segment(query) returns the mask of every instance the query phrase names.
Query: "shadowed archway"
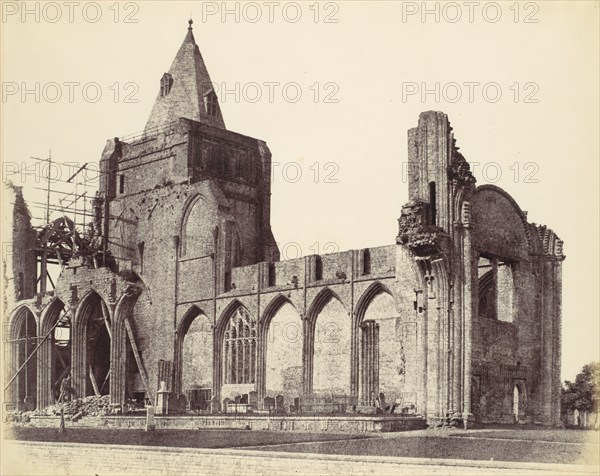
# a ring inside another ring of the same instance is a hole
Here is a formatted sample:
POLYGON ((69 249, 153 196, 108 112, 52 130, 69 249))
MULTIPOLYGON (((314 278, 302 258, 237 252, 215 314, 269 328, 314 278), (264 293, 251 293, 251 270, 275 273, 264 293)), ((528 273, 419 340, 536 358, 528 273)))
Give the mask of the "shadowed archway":
POLYGON ((109 308, 97 292, 91 291, 82 299, 76 309, 73 328, 72 375, 72 380, 75 396, 80 397, 91 395, 108 395, 110 391, 111 335, 111 326, 109 308))

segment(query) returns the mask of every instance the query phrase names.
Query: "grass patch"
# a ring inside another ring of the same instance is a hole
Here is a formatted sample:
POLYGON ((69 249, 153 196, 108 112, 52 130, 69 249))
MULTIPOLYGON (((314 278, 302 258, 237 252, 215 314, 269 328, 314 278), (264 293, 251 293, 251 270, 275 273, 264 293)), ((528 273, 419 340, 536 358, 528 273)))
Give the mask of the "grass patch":
MULTIPOLYGON (((346 455, 366 455, 396 457, 408 457, 440 459, 492 460, 499 461, 574 464, 589 464, 598 465, 600 461, 598 445, 578 437, 580 442, 568 441, 573 439, 573 435, 558 435, 557 432, 566 432, 570 430, 556 430, 549 436, 546 430, 543 436, 550 439, 536 442, 535 433, 528 433, 529 438, 523 438, 524 434, 517 429, 504 434, 486 431, 436 436, 434 431, 431 435, 424 436, 422 431, 419 436, 411 436, 407 433, 392 437, 338 442, 332 441, 328 442, 300 443, 291 446, 277 447, 277 451, 346 455)), ((270 448, 258 448, 267 450, 270 448)))
POLYGON ((271 445, 285 443, 299 443, 313 441, 328 441, 353 438, 367 438, 369 436, 341 434, 323 434, 261 431, 204 429, 196 430, 157 430, 150 432, 137 429, 107 429, 85 428, 67 428, 65 435, 59 435, 58 430, 53 428, 15 427, 7 431, 5 437, 11 439, 30 441, 44 441, 78 443, 159 446, 195 448, 226 448, 271 445))

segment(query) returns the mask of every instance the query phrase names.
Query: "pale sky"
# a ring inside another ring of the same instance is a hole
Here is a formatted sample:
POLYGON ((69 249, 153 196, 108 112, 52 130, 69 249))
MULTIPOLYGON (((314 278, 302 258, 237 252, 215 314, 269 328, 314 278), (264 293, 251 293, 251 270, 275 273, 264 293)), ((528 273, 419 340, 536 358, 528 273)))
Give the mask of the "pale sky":
MULTIPOLYGON (((65 2, 27 4, 31 12, 23 16, 22 2, 2 2, 2 130, 3 178, 24 183, 26 200, 44 202, 43 181, 17 172, 36 169, 31 156, 46 157, 51 148, 53 159, 65 163, 97 163, 107 139, 142 131, 158 91, 160 77, 167 71, 185 35, 191 12, 195 36, 214 84, 233 92, 219 97, 225 122, 229 130, 265 140, 273 153, 272 226, 284 258, 394 243, 401 206, 407 201, 407 184, 403 178, 407 129, 416 126, 420 111, 436 109, 448 114, 461 150, 473 166, 479 184, 492 183, 507 190, 528 213, 529 221, 548 225, 564 240, 563 291, 563 378, 572 379, 585 363, 599 359, 598 252, 599 65, 598 2, 510 2, 483 2, 471 12, 465 3, 428 3, 431 12, 422 18, 421 2, 283 2, 227 3, 230 13, 223 17, 223 2, 155 2, 81 2, 70 11, 65 2)), ((63 179, 73 170, 63 169, 63 179)))

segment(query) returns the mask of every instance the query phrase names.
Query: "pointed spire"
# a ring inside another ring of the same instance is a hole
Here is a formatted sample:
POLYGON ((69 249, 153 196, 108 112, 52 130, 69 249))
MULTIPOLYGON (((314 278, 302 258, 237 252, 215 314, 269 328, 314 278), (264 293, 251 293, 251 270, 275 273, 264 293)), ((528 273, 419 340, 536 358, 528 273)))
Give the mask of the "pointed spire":
POLYGON ((195 39, 193 35, 193 30, 192 23, 193 25, 193 20, 190 18, 188 21, 188 32, 186 36, 185 41, 190 41, 194 43, 195 45, 195 39))
POLYGON ((160 90, 145 128, 147 130, 175 120, 181 117, 187 118, 213 126, 225 129, 225 126, 216 94, 213 87, 208 71, 194 37, 192 28, 193 20, 189 18, 187 34, 168 72, 164 74, 160 82, 160 90))

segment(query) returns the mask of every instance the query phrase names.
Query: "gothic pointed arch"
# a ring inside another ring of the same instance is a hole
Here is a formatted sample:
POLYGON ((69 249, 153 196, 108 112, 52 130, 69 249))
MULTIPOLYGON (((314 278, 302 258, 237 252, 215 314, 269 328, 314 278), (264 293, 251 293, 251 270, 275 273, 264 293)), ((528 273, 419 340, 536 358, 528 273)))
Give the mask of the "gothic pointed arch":
POLYGON ((27 312, 31 313, 38 324, 39 319, 35 310, 29 303, 25 302, 19 304, 14 308, 9 317, 8 324, 8 330, 9 339, 16 339, 18 334, 18 329, 23 320, 24 316, 27 312))
POLYGON ((222 313, 217 325, 216 336, 218 347, 218 379, 222 391, 227 386, 235 391, 242 386, 253 388, 256 382, 257 342, 257 320, 240 301, 236 299, 229 304, 222 313))
POLYGON ((382 391, 386 398, 394 401, 402 395, 402 376, 405 366, 405 352, 399 331, 401 324, 399 318, 400 314, 395 296, 385 284, 377 281, 371 284, 360 297, 355 308, 354 323, 355 337, 354 346, 356 350, 354 360, 354 368, 356 368, 354 390, 364 405, 373 405, 382 391))
POLYGON ((183 357, 183 349, 184 339, 195 319, 202 315, 207 315, 201 308, 196 305, 191 305, 186 311, 178 323, 176 331, 175 340, 174 369, 175 374, 174 379, 175 393, 182 393, 182 377, 184 364, 183 357))
POLYGON ((337 300, 344 308, 348 313, 348 309, 347 307, 339 295, 329 287, 325 287, 316 295, 309 306, 308 311, 306 315, 309 322, 314 324, 315 319, 318 315, 327 304, 333 299, 337 300))
POLYGON ((305 361, 304 376, 304 393, 321 392, 329 392, 349 394, 351 390, 352 332, 352 325, 348 308, 337 293, 328 287, 319 292, 312 301, 307 312, 304 340, 304 356, 305 361), (334 366, 337 370, 332 374, 334 366))
POLYGON ((303 344, 304 325, 297 307, 289 297, 280 292, 268 303, 259 321, 257 367, 257 387, 260 399, 269 396, 283 395, 285 399, 291 401, 302 393, 303 381, 303 344))
POLYGON ((369 286, 363 293, 358 300, 355 306, 355 316, 356 324, 359 325, 362 321, 369 305, 376 296, 383 293, 387 294, 393 298, 394 298, 394 294, 392 292, 389 287, 379 281, 376 281, 369 286))
POLYGON ((111 317, 109 308, 103 298, 94 290, 90 290, 80 301, 76 308, 72 326, 72 382, 77 397, 83 397, 88 395, 109 393, 110 385, 111 337, 111 317))
POLYGON ((206 314, 201 308, 194 304, 188 309, 180 320, 177 327, 177 335, 183 337, 188 331, 190 326, 193 322, 199 315, 206 314))
MULTIPOLYGON (((131 375, 128 375, 129 362, 132 358, 130 354, 132 353, 131 345, 128 338, 125 320, 131 318, 142 290, 148 291, 143 285, 139 288, 123 293, 114 306, 113 322, 108 323, 111 330, 111 363, 109 383, 110 387, 111 403, 123 403, 126 401, 127 387, 128 380, 131 380, 131 375)), ((107 306, 104 314, 110 318, 110 311, 107 306)), ((147 395, 151 402, 153 401, 153 395, 147 395)))
POLYGON ((50 302, 42 311, 40 317, 40 333, 44 336, 51 330, 59 316, 63 311, 69 311, 72 309, 65 309, 65 305, 61 299, 55 296, 50 302))
POLYGON ((282 293, 278 293, 275 297, 271 299, 265 308, 260 318, 260 322, 261 326, 269 327, 268 326, 271 320, 281 307, 285 305, 286 303, 289 304, 298 312, 297 306, 292 300, 291 298, 287 296, 282 293))
POLYGON ((186 311, 178 323, 175 339, 174 378, 174 389, 176 393, 186 395, 189 407, 195 410, 207 410, 213 396, 214 386, 214 331, 212 323, 203 309, 196 305, 192 305, 186 311))
POLYGON ((238 308, 248 309, 239 299, 233 299, 223 310, 217 320, 216 325, 217 337, 221 339, 226 325, 231 316, 236 312, 238 308))
POLYGON ((180 235, 179 256, 187 258, 196 258, 206 256, 213 252, 214 246, 214 237, 206 218, 206 210, 208 203, 206 196, 200 193, 197 193, 188 198, 184 206, 180 226, 180 235))
POLYGON ((38 316, 26 302, 17 306, 9 317, 8 338, 8 378, 12 380, 9 389, 8 402, 15 403, 19 410, 29 411, 36 409, 37 389, 37 380, 38 370, 36 353, 38 332, 38 316))
POLYGON ((38 408, 44 408, 53 404, 59 393, 60 383, 71 371, 71 353, 72 331, 71 323, 72 309, 66 306, 60 298, 56 297, 42 311, 40 319, 40 335, 45 338, 38 351, 39 366, 38 387, 38 408))

